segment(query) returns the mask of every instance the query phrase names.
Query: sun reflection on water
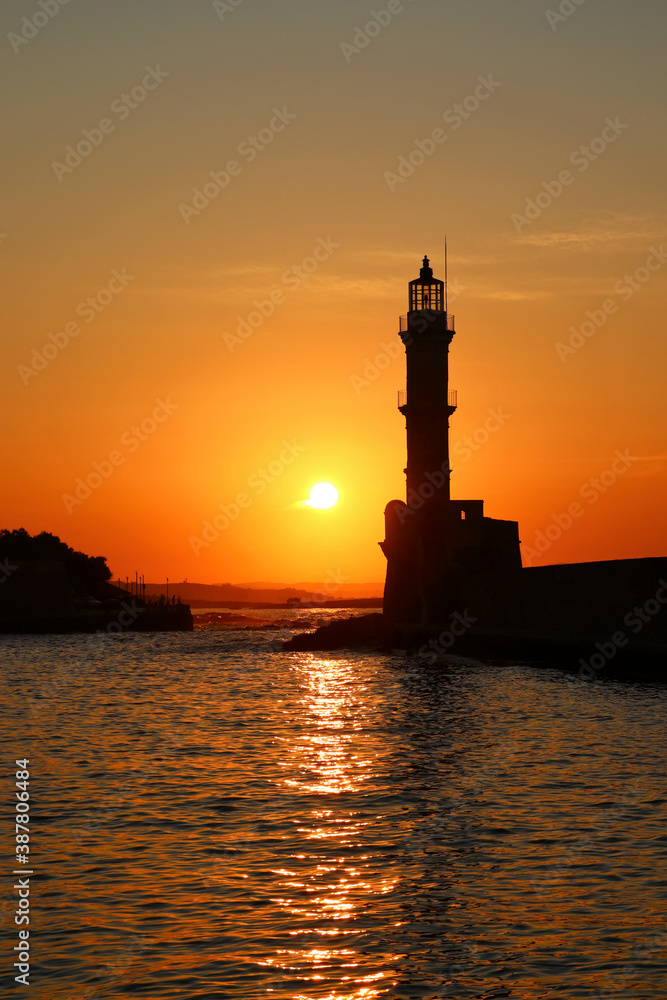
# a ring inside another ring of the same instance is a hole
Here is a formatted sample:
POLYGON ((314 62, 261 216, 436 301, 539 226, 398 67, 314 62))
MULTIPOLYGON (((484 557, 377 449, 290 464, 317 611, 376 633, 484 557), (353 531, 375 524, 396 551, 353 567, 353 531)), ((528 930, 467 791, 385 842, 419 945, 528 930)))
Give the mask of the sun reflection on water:
POLYGON ((354 673, 354 664, 344 660, 311 657, 296 665, 300 690, 298 738, 284 741, 281 784, 293 797, 300 849, 291 855, 289 865, 273 872, 284 877, 279 883, 281 894, 271 900, 291 917, 294 947, 280 948, 266 964, 294 975, 304 982, 303 992, 295 993, 295 1000, 370 1000, 387 994, 398 955, 385 955, 385 967, 368 973, 368 956, 358 950, 375 900, 393 892, 398 879, 379 871, 372 851, 366 849, 377 814, 370 814, 364 801, 372 792, 378 775, 377 755, 372 752, 368 729, 369 711, 363 699, 364 690, 354 673), (326 994, 321 991, 334 983, 339 984, 326 994))

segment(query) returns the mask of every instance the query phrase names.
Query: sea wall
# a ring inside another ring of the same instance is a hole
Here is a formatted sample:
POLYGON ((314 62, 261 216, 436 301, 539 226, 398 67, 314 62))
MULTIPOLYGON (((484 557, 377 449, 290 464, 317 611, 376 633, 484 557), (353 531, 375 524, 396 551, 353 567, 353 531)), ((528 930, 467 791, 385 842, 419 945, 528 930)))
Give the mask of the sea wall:
POLYGON ((570 639, 582 639, 604 642, 616 634, 621 645, 624 637, 634 644, 667 644, 667 558, 658 557, 524 568, 520 575, 520 617, 516 624, 517 629, 528 634, 570 639))

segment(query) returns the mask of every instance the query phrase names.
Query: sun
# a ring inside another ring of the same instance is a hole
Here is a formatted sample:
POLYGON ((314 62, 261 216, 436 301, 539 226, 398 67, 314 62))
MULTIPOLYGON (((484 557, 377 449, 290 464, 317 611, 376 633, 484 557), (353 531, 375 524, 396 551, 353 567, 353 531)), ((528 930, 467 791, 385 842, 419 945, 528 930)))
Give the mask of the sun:
POLYGON ((309 499, 306 501, 306 505, 316 509, 327 509, 332 507, 338 502, 338 491, 333 485, 327 482, 321 482, 314 485, 311 490, 309 499))

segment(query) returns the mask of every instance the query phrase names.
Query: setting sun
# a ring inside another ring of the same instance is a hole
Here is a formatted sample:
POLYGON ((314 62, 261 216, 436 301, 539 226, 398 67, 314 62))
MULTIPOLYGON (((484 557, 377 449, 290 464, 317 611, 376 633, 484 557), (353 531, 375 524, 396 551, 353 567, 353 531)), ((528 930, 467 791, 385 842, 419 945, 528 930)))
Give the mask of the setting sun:
POLYGON ((338 502, 338 491, 332 484, 325 482, 320 482, 312 487, 309 499, 306 503, 309 506, 316 509, 327 509, 332 507, 338 502))

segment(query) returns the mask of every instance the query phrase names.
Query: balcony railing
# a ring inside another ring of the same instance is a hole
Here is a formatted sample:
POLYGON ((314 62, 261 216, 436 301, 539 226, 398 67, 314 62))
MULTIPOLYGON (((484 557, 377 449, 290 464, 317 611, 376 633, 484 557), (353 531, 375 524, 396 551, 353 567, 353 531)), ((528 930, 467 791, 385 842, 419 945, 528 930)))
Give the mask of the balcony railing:
MULTIPOLYGON (((442 321, 443 316, 446 320, 446 329, 455 333, 455 318, 453 314, 430 310, 420 310, 420 321, 423 316, 427 323, 436 321, 437 320, 442 321)), ((408 315, 403 315, 399 317, 399 333, 403 333, 408 332, 409 327, 408 320, 408 315)), ((415 322, 422 324, 419 320, 415 322)))
MULTIPOLYGON (((450 408, 457 408, 457 390, 449 390, 447 397, 447 403, 450 408)), ((398 402, 397 404, 399 409, 407 405, 408 398, 407 395, 407 390, 398 390, 398 402)))

